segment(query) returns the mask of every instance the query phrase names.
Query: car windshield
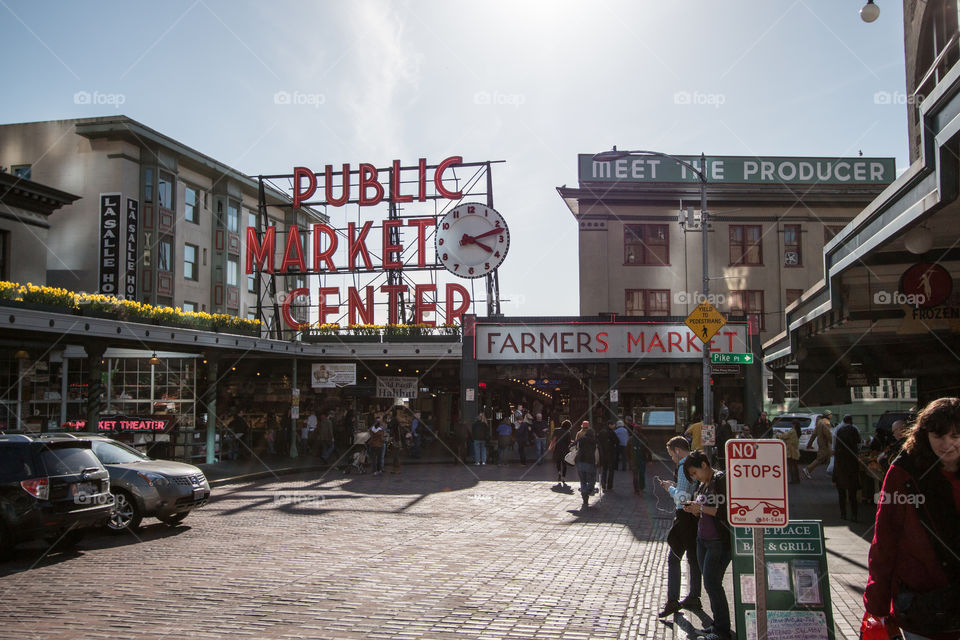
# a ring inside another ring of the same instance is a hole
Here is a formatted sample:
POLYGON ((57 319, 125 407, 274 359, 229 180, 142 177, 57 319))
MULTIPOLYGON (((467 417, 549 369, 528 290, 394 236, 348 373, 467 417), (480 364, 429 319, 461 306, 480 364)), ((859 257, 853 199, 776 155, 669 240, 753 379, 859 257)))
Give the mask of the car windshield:
POLYGON ((40 459, 47 476, 55 476, 79 474, 89 468, 101 469, 101 465, 89 449, 75 446, 66 447, 60 446, 51 448, 44 448, 40 455, 40 459))
POLYGON ((794 422, 798 422, 802 430, 809 427, 811 421, 810 418, 802 417, 776 417, 772 422, 772 426, 775 428, 791 428, 794 422))
POLYGON ((115 464, 134 463, 149 460, 149 458, 138 451, 117 442, 94 440, 92 444, 93 451, 103 464, 115 464))

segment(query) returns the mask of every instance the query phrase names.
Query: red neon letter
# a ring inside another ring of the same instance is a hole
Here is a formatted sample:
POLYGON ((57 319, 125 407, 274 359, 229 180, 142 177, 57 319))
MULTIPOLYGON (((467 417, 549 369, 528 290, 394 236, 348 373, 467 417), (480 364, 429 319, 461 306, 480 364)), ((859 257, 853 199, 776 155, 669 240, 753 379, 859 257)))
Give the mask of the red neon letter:
POLYGON ((351 222, 348 223, 348 270, 352 271, 357 270, 355 264, 357 255, 361 253, 366 269, 371 270, 374 268, 371 261, 369 253, 365 245, 365 237, 372 227, 372 221, 368 221, 364 223, 359 235, 355 237, 356 227, 355 223, 351 222))
POLYGON ((331 273, 338 272, 332 257, 338 246, 338 238, 334 229, 325 224, 313 224, 313 252, 314 258, 313 262, 315 269, 320 270, 320 265, 321 261, 326 263, 328 269, 331 273), (328 242, 328 248, 324 251, 320 252, 320 238, 321 234, 326 235, 328 242))
POLYGON ((359 168, 359 206, 375 205, 382 201, 384 194, 383 186, 377 181, 378 172, 375 166, 366 163, 362 163, 359 168), (368 187, 373 187, 375 195, 372 199, 366 196, 368 187))
POLYGON ((423 299, 423 294, 428 293, 436 294, 436 284, 415 284, 415 301, 414 324, 425 324, 429 326, 436 326, 436 321, 428 321, 424 319, 425 312, 435 312, 436 308, 436 303, 429 303, 423 299))
POLYGON ((418 267, 426 267, 426 258, 425 249, 426 233, 425 231, 426 227, 436 225, 436 218, 422 218, 420 219, 408 219, 407 226, 417 226, 417 245, 418 267))
POLYGON ((325 170, 325 194, 327 203, 332 206, 341 206, 349 200, 350 190, 350 165, 347 163, 342 165, 341 184, 342 189, 340 198, 333 198, 332 165, 326 165, 325 170))
POLYGON ((246 274, 254 273, 254 260, 258 270, 262 270, 263 264, 266 260, 268 273, 274 273, 274 255, 275 227, 271 225, 265 229, 264 241, 261 246, 258 240, 255 227, 247 227, 246 260, 246 274))
POLYGON ((435 187, 439 195, 452 200, 456 200, 462 198, 462 191, 452 192, 447 190, 442 183, 444 171, 451 166, 462 164, 462 157, 458 156, 452 156, 442 161, 437 167, 434 174, 434 179, 435 187))
POLYGON ((383 222, 382 235, 382 265, 383 269, 399 269, 403 267, 399 254, 403 251, 403 246, 399 244, 391 244, 390 239, 390 231, 401 226, 402 220, 386 220, 383 222), (397 254, 397 258, 393 259, 393 254, 397 254))
POLYGON ((315 194, 316 188, 316 176, 312 171, 305 167, 294 167, 293 209, 299 209, 302 202, 306 201, 315 194), (308 183, 306 191, 301 191, 301 177, 307 177, 308 183))
POLYGON ((295 288, 289 295, 284 298, 282 305, 282 318, 289 328, 294 329, 300 329, 300 323, 291 316, 290 307, 294 299, 300 296, 309 296, 309 288, 295 288))
POLYGON ((321 324, 327 324, 326 317, 329 315, 339 314, 339 304, 327 307, 326 298, 327 295, 339 294, 339 289, 335 287, 319 287, 319 300, 318 309, 320 321, 321 324))
POLYGON ((357 323, 357 316, 359 316, 361 323, 366 324, 373 324, 374 320, 373 287, 369 286, 365 287, 366 304, 363 303, 356 288, 351 285, 348 289, 348 304, 349 324, 353 325, 357 323))
POLYGON ((469 291, 461 285, 456 283, 447 283, 446 288, 445 311, 445 320, 446 324, 454 324, 458 318, 462 322, 463 316, 469 309, 471 302, 469 291), (454 293, 458 293, 461 297, 461 303, 457 306, 454 305, 454 293))
POLYGON ((286 272, 292 266, 297 266, 300 272, 305 272, 307 271, 302 249, 301 239, 298 226, 291 226, 288 231, 288 237, 281 267, 281 271, 286 272), (295 253, 295 256, 290 255, 295 253))
POLYGON ((400 160, 394 160, 391 175, 391 201, 397 203, 405 203, 413 201, 413 195, 408 195, 404 196, 400 194, 400 173, 401 169, 400 164, 400 160))
POLYGON ((397 324, 398 320, 398 311, 399 307, 398 298, 398 294, 405 293, 409 290, 407 285, 381 285, 380 290, 388 294, 388 324, 397 324))

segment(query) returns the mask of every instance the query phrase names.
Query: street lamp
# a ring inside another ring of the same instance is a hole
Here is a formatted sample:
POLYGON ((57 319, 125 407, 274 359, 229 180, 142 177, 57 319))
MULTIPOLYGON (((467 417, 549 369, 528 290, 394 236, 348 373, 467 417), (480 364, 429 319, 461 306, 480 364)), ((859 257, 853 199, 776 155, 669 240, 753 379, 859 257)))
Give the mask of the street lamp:
MULTIPOLYGON (((652 156, 665 158, 675 161, 690 170, 700 180, 702 260, 702 291, 704 299, 708 299, 709 289, 708 264, 708 226, 707 197, 706 193, 707 185, 705 155, 701 152, 699 169, 690 163, 678 157, 661 152, 646 150, 618 150, 615 145, 612 150, 595 154, 592 160, 600 162, 612 162, 632 156, 652 156)), ((704 343, 702 354, 702 385, 703 389, 702 408, 702 421, 704 425, 712 425, 712 401, 710 385, 710 360, 709 343, 704 343)))
POLYGON ((867 4, 860 9, 860 16, 863 21, 867 23, 872 23, 879 17, 880 11, 879 7, 874 2, 874 0, 867 0, 867 4))

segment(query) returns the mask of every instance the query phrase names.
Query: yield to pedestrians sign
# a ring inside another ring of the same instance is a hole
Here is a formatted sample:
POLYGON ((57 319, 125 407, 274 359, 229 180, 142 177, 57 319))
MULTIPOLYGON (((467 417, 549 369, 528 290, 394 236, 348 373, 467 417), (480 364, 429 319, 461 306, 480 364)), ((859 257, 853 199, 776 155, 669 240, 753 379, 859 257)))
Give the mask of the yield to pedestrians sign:
POLYGON ((725 318, 717 310, 713 305, 705 301, 699 304, 687 317, 684 322, 704 344, 709 343, 713 337, 726 323, 725 318))
POLYGON ((752 527, 782 527, 787 525, 788 519, 786 457, 786 449, 784 441, 763 439, 758 440, 732 439, 726 442, 728 515, 731 526, 752 527))

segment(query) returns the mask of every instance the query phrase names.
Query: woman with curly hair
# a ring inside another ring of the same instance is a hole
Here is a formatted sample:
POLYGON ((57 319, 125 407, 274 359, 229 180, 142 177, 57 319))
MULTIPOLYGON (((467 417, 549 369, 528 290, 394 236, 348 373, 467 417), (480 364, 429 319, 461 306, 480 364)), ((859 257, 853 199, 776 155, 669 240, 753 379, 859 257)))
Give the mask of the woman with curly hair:
POLYGON ((939 398, 925 407, 910 430, 901 452, 886 473, 876 515, 875 533, 869 554, 869 575, 864 597, 865 607, 864 628, 870 628, 881 622, 890 627, 899 626, 905 639, 960 640, 960 547, 960 398, 939 398))

